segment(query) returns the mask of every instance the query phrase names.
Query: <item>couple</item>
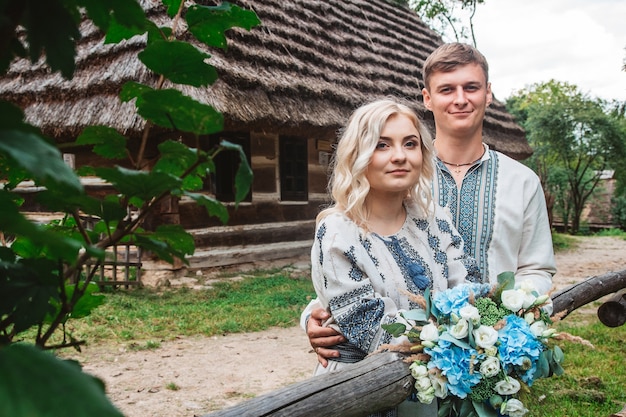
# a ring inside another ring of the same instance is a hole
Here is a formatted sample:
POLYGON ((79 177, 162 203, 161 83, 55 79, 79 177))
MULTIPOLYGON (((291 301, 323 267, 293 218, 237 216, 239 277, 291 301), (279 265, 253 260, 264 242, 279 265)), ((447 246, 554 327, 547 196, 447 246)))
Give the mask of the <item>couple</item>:
MULTIPOLYGON (((434 113, 436 132, 434 144, 412 109, 393 100, 385 99, 362 106, 351 117, 338 143, 330 185, 333 204, 318 215, 315 239, 312 250, 312 278, 318 296, 302 314, 302 324, 319 359, 316 374, 339 368, 346 363, 360 360, 383 344, 395 342, 380 325, 403 320, 399 312, 415 307, 404 291, 422 294, 427 287, 436 292, 465 282, 494 282, 500 272, 514 271, 518 282, 528 279, 540 293, 548 293, 555 270, 553 250, 544 197, 538 178, 531 170, 502 154, 488 149, 482 141, 482 125, 486 108, 492 101, 487 62, 480 52, 467 44, 443 44, 424 63, 424 105, 434 113)), ((406 402, 383 415, 436 415, 436 407, 406 402)))

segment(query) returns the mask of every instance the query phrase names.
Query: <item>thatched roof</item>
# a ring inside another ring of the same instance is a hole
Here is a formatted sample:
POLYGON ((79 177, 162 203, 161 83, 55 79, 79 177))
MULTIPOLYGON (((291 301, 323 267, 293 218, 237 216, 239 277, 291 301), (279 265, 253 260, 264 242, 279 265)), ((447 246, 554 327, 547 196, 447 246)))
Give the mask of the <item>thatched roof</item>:
MULTIPOLYGON (((416 103, 416 107, 432 127, 432 114, 423 108, 421 92, 421 69, 424 59, 443 41, 410 10, 387 0, 237 0, 232 2, 256 12, 263 24, 250 31, 235 29, 229 31, 228 51, 207 50, 220 76, 214 85, 201 89, 184 87, 184 91, 199 100, 213 105, 224 114, 227 130, 251 130, 322 137, 332 137, 354 108, 366 101, 386 95, 400 96, 416 103)), ((86 125, 105 124, 116 128, 122 133, 133 136, 140 132, 144 122, 136 115, 132 104, 120 103, 117 96, 122 85, 130 79, 154 85, 156 79, 135 56, 145 40, 137 37, 117 45, 103 45, 101 33, 87 21, 80 28, 84 36, 78 45, 77 70, 72 80, 66 81, 58 74, 50 74, 43 65, 33 67, 26 61, 15 61, 6 76, 0 78, 0 98, 15 102, 26 111, 28 120, 59 140, 74 138, 86 125)), ((506 111, 504 105, 496 100, 487 111, 484 133, 488 144, 518 159, 527 157, 532 153, 523 130, 506 111)), ((149 15, 156 20, 165 19, 165 12, 153 1, 143 0, 149 15)))

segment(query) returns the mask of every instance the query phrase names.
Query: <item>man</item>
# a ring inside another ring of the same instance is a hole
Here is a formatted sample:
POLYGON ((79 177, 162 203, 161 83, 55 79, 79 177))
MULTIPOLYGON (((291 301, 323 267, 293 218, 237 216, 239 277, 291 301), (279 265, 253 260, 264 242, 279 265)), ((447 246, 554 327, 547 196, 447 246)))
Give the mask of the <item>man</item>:
MULTIPOLYGON (((517 282, 530 281, 540 293, 546 293, 551 289, 553 276, 556 271, 550 229, 543 191, 535 173, 524 165, 496 151, 490 150, 482 140, 482 129, 486 109, 493 100, 486 59, 478 50, 469 45, 458 43, 443 44, 431 54, 424 63, 423 76, 425 87, 422 91, 426 108, 433 112, 436 132, 434 145, 437 153, 437 169, 433 184, 433 198, 446 209, 464 240, 467 254, 476 258, 485 282, 496 283, 498 273, 514 270, 517 282)), ((331 346, 346 340, 334 330, 320 325, 330 316, 329 312, 317 307, 314 299, 302 314, 301 323, 307 334, 322 366, 326 366, 328 358, 340 356, 331 346)))

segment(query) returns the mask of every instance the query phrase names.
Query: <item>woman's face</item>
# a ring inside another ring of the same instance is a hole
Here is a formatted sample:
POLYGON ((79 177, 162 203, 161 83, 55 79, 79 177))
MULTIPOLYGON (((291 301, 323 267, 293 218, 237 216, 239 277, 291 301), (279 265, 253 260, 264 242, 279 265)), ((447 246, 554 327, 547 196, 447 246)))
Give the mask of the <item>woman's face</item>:
POLYGON ((370 195, 377 194, 401 193, 405 195, 408 190, 412 188, 418 183, 422 167, 422 156, 420 135, 412 120, 407 115, 397 114, 391 116, 384 125, 366 172, 366 177, 370 185, 370 195))

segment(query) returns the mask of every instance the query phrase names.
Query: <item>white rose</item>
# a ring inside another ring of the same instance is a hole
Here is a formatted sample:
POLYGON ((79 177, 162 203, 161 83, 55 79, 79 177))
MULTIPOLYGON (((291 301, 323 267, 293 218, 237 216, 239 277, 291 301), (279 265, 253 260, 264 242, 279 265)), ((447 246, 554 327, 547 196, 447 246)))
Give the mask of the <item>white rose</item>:
POLYGON ((529 410, 525 408, 522 402, 516 399, 510 399, 505 403, 504 410, 503 414, 507 415, 507 414, 511 417, 523 417, 529 410))
POLYGON ((489 326, 481 326, 474 330, 473 333, 476 345, 484 349, 488 349, 495 345, 498 339, 498 333, 493 327, 489 326))
POLYGON ((535 293, 536 295, 537 291, 536 286, 529 280, 524 280, 520 282, 516 282, 515 289, 518 289, 523 291, 528 294, 532 294, 535 293))
POLYGON ((427 324, 422 329, 419 336, 422 341, 432 342, 434 343, 438 341, 439 337, 439 331, 437 326, 431 323, 427 324))
POLYGON ((518 312, 523 307, 525 299, 526 293, 522 290, 504 290, 501 295, 502 305, 513 312, 518 312))
POLYGON ((467 320, 461 317, 457 323, 449 328, 449 333, 455 338, 460 340, 466 337, 469 333, 469 324, 467 320))
POLYGON ((512 395, 518 392, 520 388, 520 384, 515 378, 508 377, 503 380, 496 383, 494 388, 497 393, 501 395, 512 395))
POLYGON ((498 354, 498 350, 496 346, 490 346, 492 347, 482 348, 484 349, 484 353, 488 356, 495 356, 498 354))
POLYGON ((481 364, 479 369, 481 374, 487 378, 492 377, 496 375, 500 372, 500 360, 494 356, 490 356, 485 359, 481 364))
POLYGON ((418 379, 416 379, 416 381, 414 385, 417 391, 420 392, 429 390, 432 386, 430 379, 427 375, 418 379))
POLYGON ((524 314, 524 319, 530 326, 535 320, 535 315, 534 311, 531 311, 524 314))
POLYGON ((418 362, 413 362, 410 366, 409 368, 414 379, 418 379, 422 377, 424 377, 428 375, 428 370, 426 366, 421 364, 418 362))
POLYGON ((540 320, 539 320, 530 325, 530 329, 534 336, 539 337, 537 338, 541 337, 548 328, 548 327, 544 321, 540 320))
POLYGON ((417 398, 421 403, 426 404, 431 404, 435 397, 435 391, 433 387, 431 387, 431 388, 425 391, 418 391, 417 396, 417 398))
POLYGON ((471 322, 474 324, 478 324, 480 321, 480 317, 478 309, 474 306, 470 304, 468 304, 460 309, 459 312, 461 317, 469 322, 471 322))
POLYGON ((448 394, 448 390, 447 381, 446 377, 439 372, 429 372, 429 376, 431 380, 432 387, 434 388, 434 395, 439 398, 446 398, 448 394))

